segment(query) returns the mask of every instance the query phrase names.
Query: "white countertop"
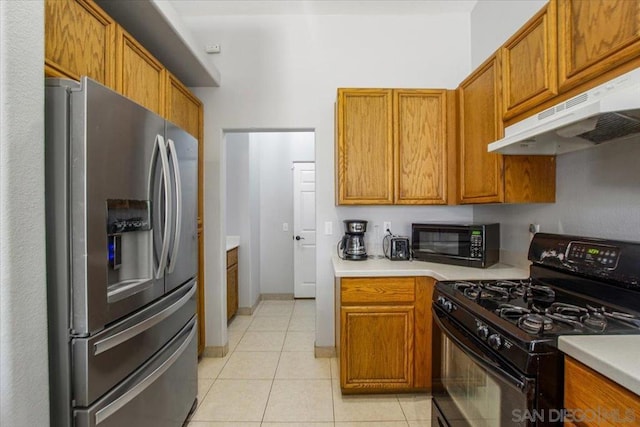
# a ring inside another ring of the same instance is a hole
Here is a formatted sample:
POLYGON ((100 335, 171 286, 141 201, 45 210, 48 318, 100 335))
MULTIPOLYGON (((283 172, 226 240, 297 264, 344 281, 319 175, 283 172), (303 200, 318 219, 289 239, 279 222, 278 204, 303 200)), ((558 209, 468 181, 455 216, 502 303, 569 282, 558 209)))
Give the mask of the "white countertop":
POLYGON ((226 239, 226 251, 232 250, 233 249, 239 246, 240 236, 235 236, 231 235, 233 236, 227 236, 226 239))
POLYGON ((392 261, 385 258, 379 259, 370 259, 359 261, 342 260, 337 255, 333 255, 332 260, 335 277, 365 277, 388 276, 429 276, 439 280, 462 280, 517 279, 529 277, 529 270, 504 264, 497 264, 485 269, 466 267, 420 261, 392 261))
POLYGON ((558 342, 558 346, 561 351, 640 396, 640 364, 638 360, 640 353, 640 335, 608 335, 588 336, 582 335, 580 336, 560 336, 558 342))

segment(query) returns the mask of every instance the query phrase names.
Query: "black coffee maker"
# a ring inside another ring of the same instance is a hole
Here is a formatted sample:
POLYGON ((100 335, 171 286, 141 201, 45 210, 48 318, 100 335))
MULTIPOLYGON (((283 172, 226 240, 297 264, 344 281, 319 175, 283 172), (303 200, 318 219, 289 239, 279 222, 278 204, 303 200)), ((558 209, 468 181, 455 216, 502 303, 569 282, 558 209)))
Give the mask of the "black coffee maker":
POLYGON ((364 233, 366 232, 367 221, 361 220, 344 220, 345 228, 345 233, 338 245, 338 254, 341 259, 350 260, 363 260, 367 259, 367 255, 365 245, 364 233))

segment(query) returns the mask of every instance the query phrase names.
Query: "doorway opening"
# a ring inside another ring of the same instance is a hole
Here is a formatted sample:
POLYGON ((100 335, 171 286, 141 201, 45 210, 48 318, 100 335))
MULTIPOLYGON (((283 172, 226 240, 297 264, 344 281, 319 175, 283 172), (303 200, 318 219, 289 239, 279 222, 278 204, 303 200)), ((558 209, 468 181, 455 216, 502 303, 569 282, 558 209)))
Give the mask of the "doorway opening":
MULTIPOLYGON (((309 237, 309 205, 314 209, 312 221, 315 226, 315 192, 302 191, 306 210, 304 220, 304 230, 300 228, 302 224, 294 220, 294 164, 301 165, 315 164, 315 135, 314 130, 255 131, 228 131, 224 134, 226 177, 226 195, 223 208, 226 214, 225 231, 230 240, 238 240, 238 314, 251 314, 261 299, 292 299, 296 293, 294 288, 296 265, 293 258, 300 258, 300 263, 312 262, 314 266, 305 266, 305 279, 307 283, 310 270, 315 278, 315 246, 313 256, 309 256, 308 245, 301 244, 316 240, 309 237), (297 246, 307 249, 302 257, 294 256, 297 246)), ((315 297, 315 282, 312 295, 307 285, 305 297, 315 297)), ((303 180, 308 181, 310 173, 306 170, 303 180)))

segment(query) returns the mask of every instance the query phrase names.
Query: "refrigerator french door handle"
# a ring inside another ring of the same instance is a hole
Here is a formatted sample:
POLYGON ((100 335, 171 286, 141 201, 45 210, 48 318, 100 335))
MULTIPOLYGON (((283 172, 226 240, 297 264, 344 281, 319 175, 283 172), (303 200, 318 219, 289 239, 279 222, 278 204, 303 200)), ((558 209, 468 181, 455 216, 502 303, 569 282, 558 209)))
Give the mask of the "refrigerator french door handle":
POLYGON ((95 426, 99 425, 146 390, 150 386, 169 369, 184 352, 190 343, 196 332, 195 321, 187 337, 176 351, 165 361, 145 378, 114 401, 98 411, 95 415, 95 426))
POLYGON ((170 240, 168 235, 169 231, 169 227, 172 222, 171 195, 171 187, 169 183, 170 176, 169 171, 169 164, 167 151, 164 139, 161 135, 157 135, 155 143, 160 155, 162 170, 164 193, 164 222, 162 246, 158 268, 156 272, 156 278, 159 279, 163 277, 167 262, 170 240))
POLYGON ((168 273, 173 273, 176 263, 176 258, 178 254, 180 240, 181 236, 182 208, 182 193, 180 173, 177 154, 174 141, 171 139, 167 139, 167 143, 170 152, 174 170, 174 176, 176 192, 175 229, 172 252, 168 262, 168 273))

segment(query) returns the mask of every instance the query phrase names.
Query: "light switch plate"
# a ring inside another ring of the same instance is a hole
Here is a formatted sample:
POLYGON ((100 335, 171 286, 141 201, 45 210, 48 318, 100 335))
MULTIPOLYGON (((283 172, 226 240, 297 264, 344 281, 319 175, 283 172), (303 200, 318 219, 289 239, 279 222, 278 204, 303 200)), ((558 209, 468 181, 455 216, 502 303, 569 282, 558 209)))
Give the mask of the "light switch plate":
POLYGON ((282 227, 282 231, 286 231, 285 232, 289 230, 289 224, 285 222, 286 223, 283 223, 282 227))
POLYGON ((333 233, 332 226, 332 222, 330 221, 326 221, 325 223, 325 227, 324 234, 327 235, 332 235, 333 233))

